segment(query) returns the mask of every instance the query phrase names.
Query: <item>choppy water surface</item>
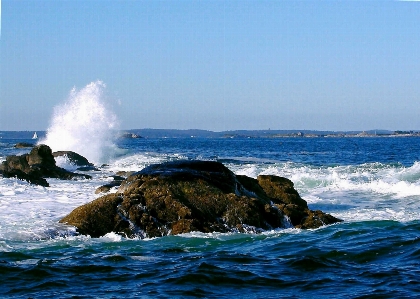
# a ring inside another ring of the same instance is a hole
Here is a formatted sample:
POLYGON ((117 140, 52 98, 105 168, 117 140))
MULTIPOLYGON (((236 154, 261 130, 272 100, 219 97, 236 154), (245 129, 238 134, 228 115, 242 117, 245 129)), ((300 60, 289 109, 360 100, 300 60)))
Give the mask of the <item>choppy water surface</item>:
MULTIPOLYGON (((168 139, 120 140, 116 154, 100 172, 88 172, 93 176, 92 180, 69 181, 49 180, 51 187, 47 188, 31 185, 15 179, 0 179, 0 298, 105 298, 194 297, 213 298, 230 297, 253 298, 305 297, 344 298, 405 298, 419 296, 420 290, 420 138, 312 138, 250 139, 168 139), (274 174, 290 178, 311 209, 320 209, 346 221, 339 224, 308 231, 290 229, 267 232, 261 235, 241 234, 208 234, 196 233, 145 240, 130 240, 111 233, 98 239, 78 235, 73 228, 58 224, 58 220, 76 207, 99 197, 93 193, 97 187, 112 179, 108 176, 119 170, 139 170, 148 165, 176 159, 199 159, 220 161, 236 173, 255 177, 260 174, 274 174)), ((13 145, 20 140, 2 140, 0 144, 0 162, 8 155, 26 153, 26 149, 14 149, 13 145)), ((72 168, 64 162, 60 161, 62 166, 72 168)))

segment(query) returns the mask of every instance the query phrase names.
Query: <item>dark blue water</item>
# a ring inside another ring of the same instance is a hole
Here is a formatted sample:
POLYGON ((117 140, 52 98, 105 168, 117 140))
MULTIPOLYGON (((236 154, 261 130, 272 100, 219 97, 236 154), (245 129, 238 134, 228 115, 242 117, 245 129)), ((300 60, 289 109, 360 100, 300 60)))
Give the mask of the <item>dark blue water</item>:
POLYGON ((159 139, 144 139, 120 140, 119 145, 132 151, 153 152, 169 154, 176 154, 181 153, 190 159, 200 158, 205 159, 218 159, 222 161, 231 158, 240 162, 248 162, 254 159, 265 162, 281 162, 292 161, 298 163, 308 163, 312 165, 350 165, 377 162, 386 163, 401 163, 407 166, 412 165, 413 161, 420 161, 420 138, 290 138, 256 139, 243 138, 232 139, 190 138, 183 139, 175 138, 163 138, 159 139))
POLYGON ((117 242, 92 241, 76 242, 55 241, 47 248, 0 253, 1 288, 3 297, 26 298, 30 297, 43 298, 95 298, 178 297, 225 298, 230 297, 253 298, 305 297, 364 298, 410 298, 419 294, 420 254, 420 221, 403 224, 396 222, 381 221, 369 223, 347 223, 314 231, 294 233, 279 233, 267 235, 230 235, 186 237, 172 236, 148 241, 128 240, 117 242), (16 264, 17 261, 34 259, 32 264, 16 264))
MULTIPOLYGON (((126 149, 126 154, 116 160, 140 153, 169 160, 178 158, 217 160, 237 169, 254 166, 263 171, 287 167, 293 175, 305 175, 304 171, 309 170, 321 181, 320 185, 302 181, 302 191, 307 198, 318 197, 324 210, 348 217, 345 222, 315 230, 301 230, 291 229, 268 232, 261 234, 209 234, 193 233, 180 236, 171 236, 148 240, 132 240, 114 236, 95 239, 84 236, 70 236, 51 233, 50 237, 38 239, 26 239, 0 238, 0 298, 273 298, 414 298, 420 296, 420 231, 419 202, 420 171, 417 167, 420 156, 420 138, 315 138, 250 139, 144 139, 119 141, 119 147, 126 149), (325 183, 324 173, 335 178, 325 183), (343 192, 338 193, 334 188, 338 183, 343 192), (331 192, 335 194, 333 201, 329 197, 331 192), (389 193, 385 188, 394 188, 389 193), (345 190, 346 184, 353 184, 345 190)), ((7 203, 7 192, 3 192, 0 203, 7 203)))

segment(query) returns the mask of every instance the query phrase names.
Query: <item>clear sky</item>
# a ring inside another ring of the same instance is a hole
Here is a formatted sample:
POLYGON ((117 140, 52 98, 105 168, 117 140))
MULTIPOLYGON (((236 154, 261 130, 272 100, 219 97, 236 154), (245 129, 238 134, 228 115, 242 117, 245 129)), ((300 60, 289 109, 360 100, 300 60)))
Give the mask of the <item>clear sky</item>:
POLYGON ((143 128, 205 129, 216 131, 240 129, 269 129, 361 130, 376 129, 404 130, 420 128, 420 2, 374 1, 220 1, 75 1, 21 1, 3 0, 1 4, 1 47, 0 130, 43 130, 48 128, 54 107, 65 100, 73 87, 81 89, 92 81, 101 80, 106 84, 106 98, 119 118, 122 129, 143 128))

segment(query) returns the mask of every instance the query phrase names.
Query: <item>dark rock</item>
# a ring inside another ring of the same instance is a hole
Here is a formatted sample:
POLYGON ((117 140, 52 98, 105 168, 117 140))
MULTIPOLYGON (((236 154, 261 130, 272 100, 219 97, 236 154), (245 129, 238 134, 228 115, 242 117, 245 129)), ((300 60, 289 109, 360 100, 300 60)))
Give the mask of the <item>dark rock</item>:
POLYGON ((49 185, 46 179, 42 177, 41 177, 36 174, 32 172, 26 173, 18 169, 12 169, 6 172, 0 170, 0 174, 4 175, 2 176, 8 178, 13 177, 17 178, 21 180, 25 180, 29 183, 46 187, 50 186, 49 185))
POLYGON ((71 179, 79 177, 86 178, 92 178, 89 176, 70 172, 62 168, 57 167, 51 150, 47 145, 37 145, 32 149, 30 153, 19 156, 12 155, 7 157, 5 161, 0 164, 0 173, 5 177, 16 177, 19 179, 25 180, 33 184, 44 186, 49 186, 49 185, 45 178, 71 179))
POLYGON ((35 147, 31 150, 31 151, 27 156, 27 161, 29 166, 33 166, 35 165, 40 166, 46 168, 52 168, 56 167, 56 164, 50 148, 46 145, 39 145, 35 147))
POLYGON ((100 171, 99 169, 94 166, 81 166, 83 167, 79 167, 75 170, 82 171, 100 171))
POLYGON ((17 143, 14 147, 17 148, 30 148, 34 147, 34 144, 30 143, 22 142, 17 143))
POLYGON ((74 210, 59 222, 75 225, 80 233, 98 237, 112 231, 126 236, 153 237, 185 233, 193 231, 210 232, 256 232, 287 227, 313 228, 342 221, 320 211, 309 211, 306 203, 298 194, 290 180, 273 176, 261 176, 256 179, 235 175, 221 163, 208 161, 178 161, 156 165, 152 165, 128 177, 121 185, 116 193, 107 195, 74 210))
POLYGON ((308 208, 306 201, 302 199, 298 193, 294 188, 293 182, 286 178, 276 176, 268 175, 261 175, 257 177, 258 183, 269 197, 277 200, 283 203, 290 204, 294 204, 304 209, 308 208))
POLYGON ((93 164, 88 161, 85 157, 81 156, 81 155, 71 151, 58 151, 51 154, 55 157, 63 156, 66 157, 69 161, 71 163, 74 165, 79 166, 93 166, 93 164))
POLYGON ((127 178, 119 175, 111 175, 113 176, 109 176, 112 177, 114 181, 121 181, 121 182, 125 179, 127 178))

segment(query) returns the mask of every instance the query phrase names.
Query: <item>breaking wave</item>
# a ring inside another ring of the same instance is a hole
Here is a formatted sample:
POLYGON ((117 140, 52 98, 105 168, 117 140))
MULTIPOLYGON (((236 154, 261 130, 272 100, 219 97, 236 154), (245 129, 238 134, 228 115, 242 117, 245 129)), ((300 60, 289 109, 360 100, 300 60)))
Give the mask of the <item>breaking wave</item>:
POLYGON ((103 97, 104 91, 106 87, 102 81, 97 81, 89 84, 81 90, 77 90, 73 88, 67 101, 55 107, 50 126, 47 131, 46 138, 38 142, 41 144, 47 144, 53 151, 70 150, 78 153, 84 156, 90 161, 94 163, 102 163, 107 161, 114 153, 117 147, 114 145, 115 131, 118 125, 117 117, 105 104, 103 97))

